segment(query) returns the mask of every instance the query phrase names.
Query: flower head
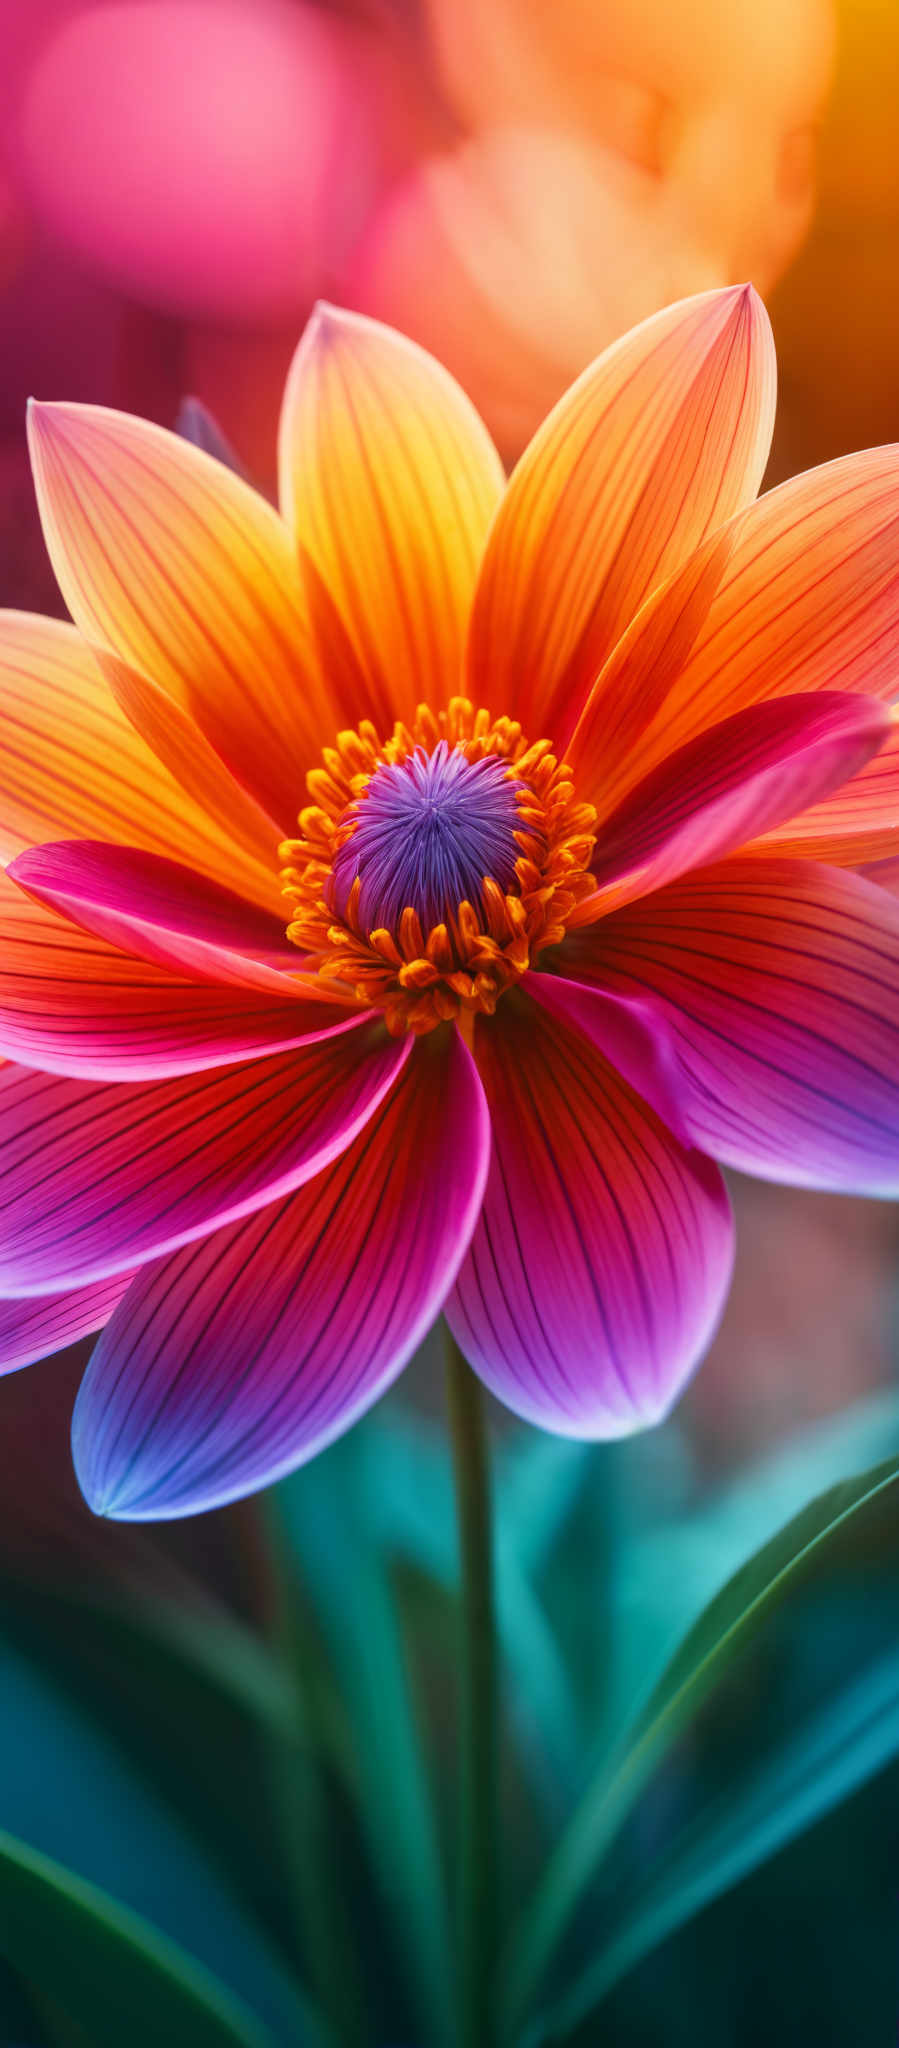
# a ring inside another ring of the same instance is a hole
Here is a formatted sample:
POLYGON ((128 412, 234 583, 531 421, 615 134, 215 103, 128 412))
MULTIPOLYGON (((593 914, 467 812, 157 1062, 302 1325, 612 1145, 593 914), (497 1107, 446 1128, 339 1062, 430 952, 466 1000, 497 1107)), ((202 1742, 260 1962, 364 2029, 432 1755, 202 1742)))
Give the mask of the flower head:
POLYGON ((350 984, 359 1001, 379 1002, 391 1032, 427 1031, 477 1010, 493 1013, 500 993, 523 974, 542 947, 562 939, 568 912, 594 888, 588 864, 593 842, 594 809, 575 801, 569 770, 555 760, 547 742, 529 748, 518 724, 475 712, 466 700, 455 700, 437 716, 420 705, 412 734, 401 725, 383 746, 373 728, 341 736, 337 750, 327 750, 325 772, 309 776, 310 792, 322 801, 300 815, 306 835, 281 849, 295 863, 284 870, 285 892, 296 908, 287 931, 322 976, 350 984))
POLYGON ((75 625, 6 614, 0 635, 0 824, 8 868, 2 891, 0 1292, 6 1362, 17 1364, 106 1321, 75 1410, 75 1463, 93 1506, 130 1519, 187 1513, 264 1485, 340 1434, 396 1376, 441 1308, 484 1381, 519 1414, 570 1435, 616 1436, 666 1413, 711 1335, 728 1285, 733 1230, 718 1161, 794 1183, 892 1193, 899 1180, 899 905, 859 869, 896 853, 899 456, 891 449, 845 458, 756 500, 773 418, 773 358, 765 315, 750 290, 715 292, 665 310, 603 355, 552 413, 507 484, 485 430, 450 377, 411 343, 372 322, 322 308, 301 341, 284 396, 279 513, 218 461, 152 426, 92 407, 36 407, 30 428, 46 542, 75 625))

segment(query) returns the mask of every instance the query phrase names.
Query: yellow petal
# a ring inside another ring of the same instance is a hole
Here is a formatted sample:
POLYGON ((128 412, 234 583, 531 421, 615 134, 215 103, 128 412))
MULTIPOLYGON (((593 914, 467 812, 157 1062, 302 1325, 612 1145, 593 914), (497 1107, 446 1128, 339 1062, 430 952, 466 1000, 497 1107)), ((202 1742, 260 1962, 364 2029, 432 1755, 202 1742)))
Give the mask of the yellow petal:
MULTIPOLYGON (((485 428, 453 378, 422 349, 376 321, 323 306, 316 309, 295 356, 287 381, 279 441, 281 504, 300 550, 325 588, 352 649, 368 696, 352 720, 368 714, 383 731, 398 717, 410 718, 421 701, 444 705, 460 688, 462 652, 470 605, 486 532, 503 487, 503 469, 485 428)), ((318 606, 322 652, 328 661, 330 637, 318 606)))
POLYGON ((653 588, 674 573, 710 532, 755 497, 767 457, 774 412, 775 364, 767 316, 750 287, 701 295, 664 310, 616 342, 587 370, 551 413, 514 471, 487 546, 473 610, 468 659, 469 695, 521 720, 531 739, 544 735, 564 747, 596 675, 653 588))
POLYGON ((121 710, 92 654, 72 625, 26 613, 0 612, 0 859, 7 861, 28 845, 64 838, 89 838, 128 844, 173 857, 266 902, 271 891, 270 872, 262 858, 245 854, 222 822, 217 824, 177 782, 121 710))
POLYGON ((305 798, 305 774, 333 733, 335 718, 311 654, 305 605, 291 540, 274 510, 246 483, 208 455, 160 427, 101 407, 42 405, 30 409, 29 435, 38 499, 48 550, 67 605, 85 637, 102 643, 163 687, 191 714, 211 744, 284 830, 292 824, 305 798))

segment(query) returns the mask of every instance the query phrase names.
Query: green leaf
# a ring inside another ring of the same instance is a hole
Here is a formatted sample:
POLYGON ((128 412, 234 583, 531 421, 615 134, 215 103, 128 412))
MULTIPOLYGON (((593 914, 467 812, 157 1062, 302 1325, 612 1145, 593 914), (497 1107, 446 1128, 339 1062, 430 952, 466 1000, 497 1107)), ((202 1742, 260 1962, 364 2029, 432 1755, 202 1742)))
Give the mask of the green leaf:
POLYGON ((198 1613, 157 1596, 154 1600, 133 1600, 129 1613, 117 1615, 119 1629, 128 1628, 134 1637, 141 1636, 151 1649, 170 1656, 246 1714, 255 1717, 263 1727, 283 1732, 292 1726, 296 1710, 295 1689, 289 1677, 265 1645, 242 1623, 224 1609, 198 1613))
POLYGON ((621 1561, 617 1598, 628 1611, 643 1594, 653 1604, 659 1625, 667 1628, 667 1644, 676 1640, 707 1602, 753 1551, 771 1539, 812 1497, 840 1481, 846 1473, 864 1469, 899 1451, 899 1389, 890 1388, 802 1431, 733 1476, 727 1485, 685 1511, 635 1532, 621 1561))
POLYGON ((261 1729, 284 1731, 292 1727, 296 1708, 295 1685, 265 1643, 223 1606, 177 1601, 168 1596, 129 1588, 127 1600, 118 1592, 17 1581, 0 1573, 0 1617, 4 1627, 25 1640, 30 1653, 62 1665, 111 1670, 123 1666, 122 1679, 138 1695, 165 1670, 167 1685, 181 1687, 185 1697, 203 1698, 208 1712, 219 1706, 259 1723, 261 1729))
MULTIPOLYGON (((57 1675, 53 1682, 9 1641, 0 1639, 0 1819, 11 1834, 98 1886, 192 1952, 198 1964, 223 1981, 285 2042, 312 2038, 306 2005, 272 1944, 232 1890, 218 1860, 206 1853, 178 1812, 145 1779, 95 1716, 77 1705, 57 1675)), ((232 1772, 240 1767, 240 1748, 232 1754, 232 1772)), ((187 1744, 196 1753, 195 1736, 187 1744)))
MULTIPOLYGON (((256 1707, 249 1704, 251 1689, 229 1671, 229 1646, 242 1647, 244 1630, 216 1632, 211 1655, 204 1612, 191 1607, 169 1624, 168 1602, 133 1597, 128 1609, 119 1595, 100 1600, 57 1589, 6 1583, 0 1586, 0 1643, 7 1660, 14 1649, 27 1659, 32 1694, 42 1684, 45 1702, 32 1718, 43 1739, 35 1745, 23 1731, 31 1725, 22 1668, 14 1681, 8 1669, 0 1693, 0 1823, 104 1886, 193 1947, 189 1916, 172 1925, 147 1892, 135 1896, 126 1879, 148 1883, 157 1863, 146 1843, 121 1857, 118 1868, 105 1859, 120 1837, 117 1816, 142 1811, 177 1815, 180 1832, 190 1831, 218 1872, 226 1871, 237 1898, 288 1950, 294 1936, 281 1885, 272 1884, 272 1822, 265 1759, 293 1690, 285 1683, 283 1706, 277 1664, 271 1663, 271 1688, 262 1680, 256 1707), (91 1805, 90 1785, 108 1769, 119 1783, 125 1770, 138 1792, 91 1805), (23 1741, 34 1768, 17 1777, 1 1767, 23 1741), (58 1831, 65 1816, 82 1807, 82 1833, 66 1838, 58 1831), (30 1784, 39 1803, 23 1809, 30 1784), (185 1742, 184 1730, 202 1731, 202 1739, 185 1742), (92 1761, 107 1744, 107 1764, 92 1761), (57 1734, 62 1715, 68 1717, 64 1738, 57 1734)), ((182 1896, 192 1858, 179 1854, 173 1861, 173 1878, 159 1878, 158 1898, 163 1905, 182 1896)), ((197 1950, 214 1972, 221 1967, 217 1955, 197 1950)), ((214 1936, 218 1916, 206 1911, 205 1927, 214 1936)), ((227 1957, 240 1957, 232 1938, 222 1945, 227 1957)), ((204 1926, 202 1887, 198 1888, 197 1920, 204 1926)))
POLYGON ((876 1662, 757 1766, 743 1786, 713 1803, 683 1828, 655 1867, 650 1883, 620 1908, 614 1925, 590 1967, 526 2036, 528 2043, 559 2042, 581 2027, 616 1983, 647 1953, 723 1892, 730 1888, 863 1785, 892 1759, 899 1748, 899 1653, 893 1651, 876 1662))
MULTIPOLYGON (((634 1438, 604 1454, 603 1498, 624 1492, 631 1508, 632 1527, 618 1528, 604 1589, 607 1630, 600 1699, 594 1703, 594 1726, 610 1747, 631 1712, 633 1700, 662 1669, 663 1663, 704 1606, 742 1564, 817 1492, 899 1450, 899 1389, 888 1388, 804 1429, 732 1476, 724 1486, 659 1510, 656 1503, 667 1496, 660 1472, 644 1469, 652 1441, 658 1451, 669 1438, 669 1457, 674 1450, 668 1430, 634 1438)), ((580 1592, 578 1615, 583 1616, 585 1594, 580 1592)), ((595 1570, 593 1544, 588 1555, 595 1570)))
POLYGON ((735 1661, 816 1562, 832 1561, 855 1521, 898 1485, 899 1456, 894 1456, 871 1470, 834 1486, 811 1502, 739 1569, 708 1604, 683 1639, 645 1703, 595 1773, 512 1939, 503 1974, 504 2005, 511 2029, 520 2026, 558 1940, 619 1829, 655 1769, 735 1661))
POLYGON ((94 2048, 157 2048, 163 2042, 190 2044, 190 2048, 273 2048, 273 2037, 223 1985, 143 1920, 70 1871, 7 1834, 0 1832, 0 1953, 27 1978, 33 1978, 71 2020, 83 2027, 94 2048))

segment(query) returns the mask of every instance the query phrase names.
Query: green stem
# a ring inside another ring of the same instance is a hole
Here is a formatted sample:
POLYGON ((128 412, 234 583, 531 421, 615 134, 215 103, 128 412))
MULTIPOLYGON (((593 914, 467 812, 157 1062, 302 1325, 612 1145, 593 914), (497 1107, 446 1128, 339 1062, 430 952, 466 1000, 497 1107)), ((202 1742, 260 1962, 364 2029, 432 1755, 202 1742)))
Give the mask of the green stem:
POLYGON ((267 1633, 292 1683, 295 1701, 292 1726, 270 1732, 269 1771, 272 1805, 280 1829, 283 1863, 300 1944, 313 1993, 342 2048, 361 2048, 367 2037, 364 2000, 340 1870, 336 1860, 333 1817, 304 1669, 303 1647, 299 1639, 293 1576, 275 1496, 267 1495, 262 1502, 262 1546, 267 1633))
POLYGON ((497 1761, 497 1661, 493 1598, 493 1569, 489 1461, 481 1387, 453 1339, 448 1335, 447 1400, 453 1456, 461 1571, 460 1741, 461 1758, 459 1882, 459 2048, 494 2048, 493 1981, 496 1951, 498 1870, 497 1761))

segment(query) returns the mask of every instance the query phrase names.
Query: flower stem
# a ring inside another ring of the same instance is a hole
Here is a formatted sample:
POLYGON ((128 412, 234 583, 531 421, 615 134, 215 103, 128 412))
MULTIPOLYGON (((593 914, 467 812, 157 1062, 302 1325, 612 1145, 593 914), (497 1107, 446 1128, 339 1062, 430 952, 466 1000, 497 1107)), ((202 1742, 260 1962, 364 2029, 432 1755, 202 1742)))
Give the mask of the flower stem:
POLYGON ((459 1868, 459 2048, 494 2048, 493 1979, 496 1949, 498 1854, 497 1784, 497 1663, 493 1594, 493 1568, 489 1460, 481 1387, 452 1337, 447 1333, 447 1401, 453 1455, 461 1576, 460 1729, 461 1770, 459 1868))
POLYGON ((272 1805, 279 1826, 284 1867, 298 1934, 313 1993, 329 2026, 329 2036, 343 2048, 360 2048, 365 2038, 365 2006, 339 1866, 335 1862, 333 1825, 304 1672, 303 1647, 298 1637, 295 1588, 275 1495, 267 1495, 261 1505, 261 1529, 267 1585, 267 1630, 270 1642, 292 1684, 295 1702, 291 1726, 272 1734, 268 1757, 272 1805))

